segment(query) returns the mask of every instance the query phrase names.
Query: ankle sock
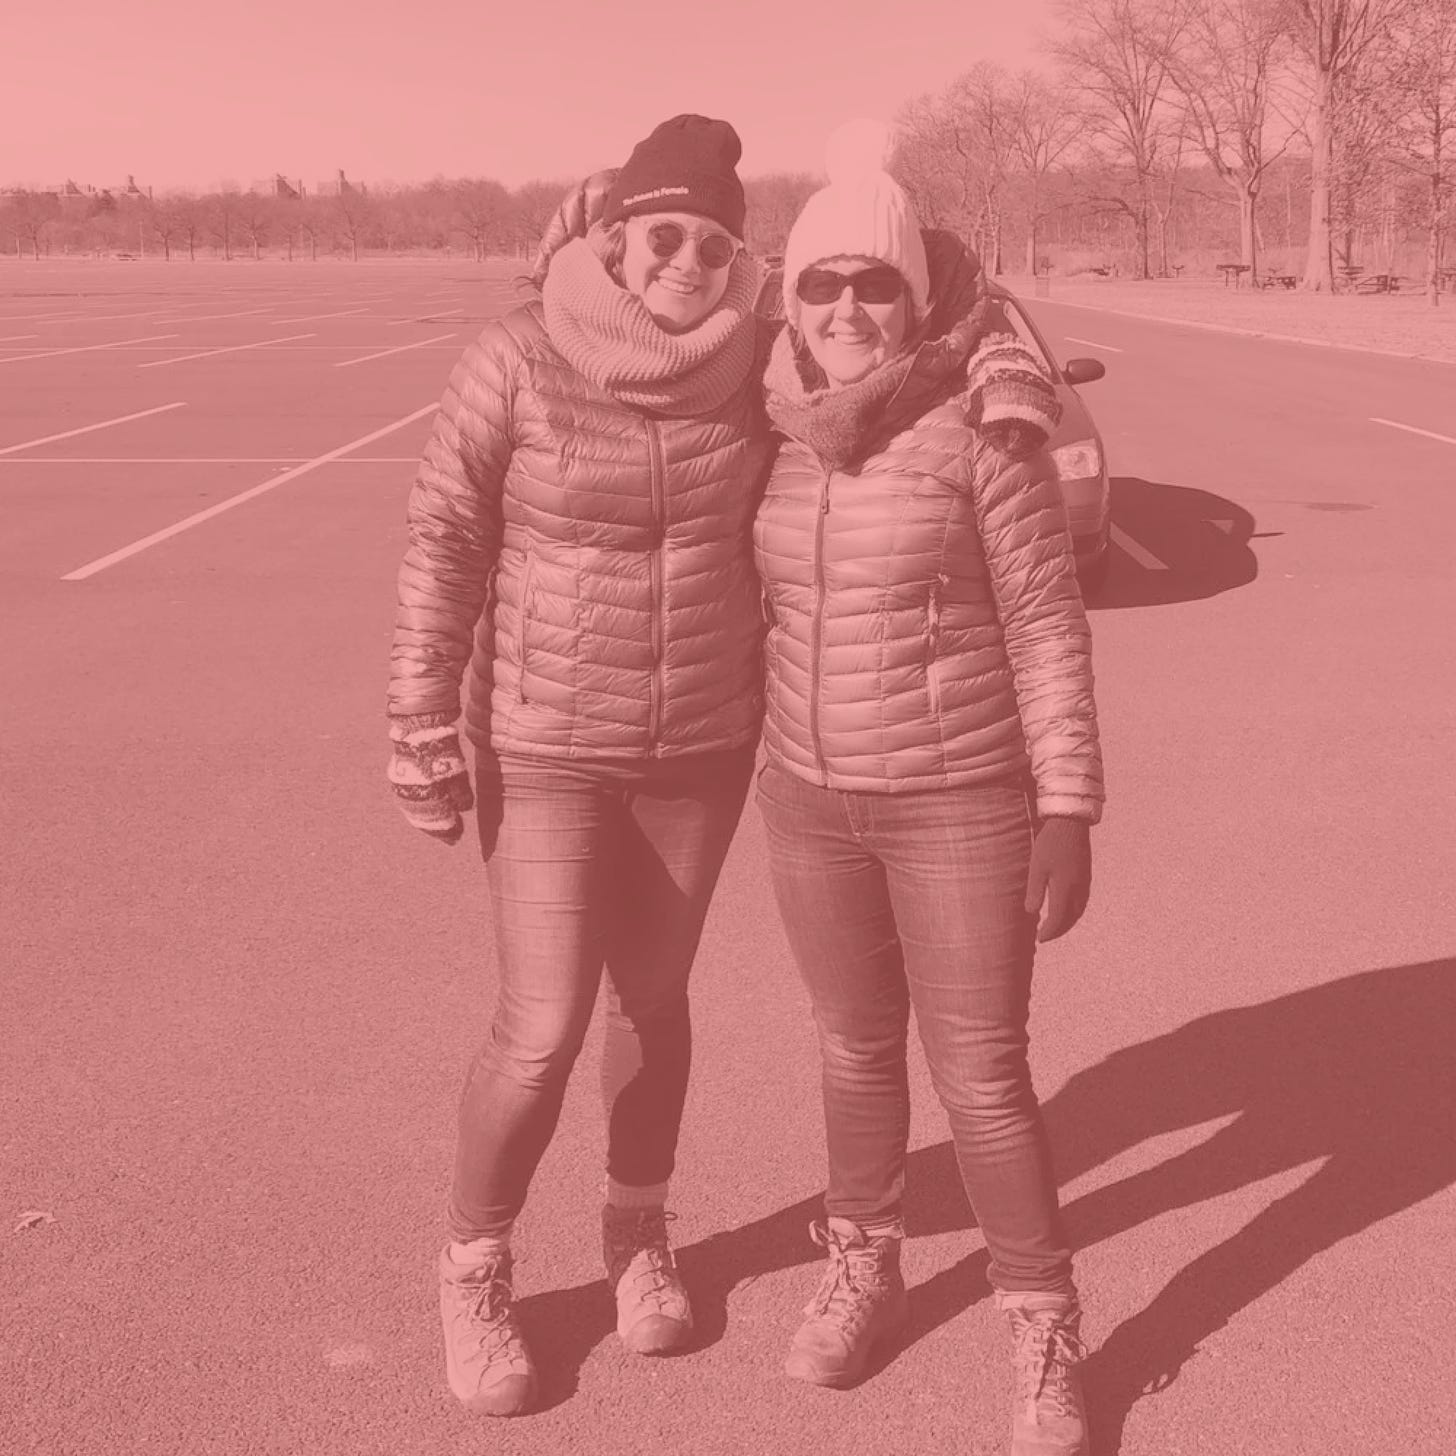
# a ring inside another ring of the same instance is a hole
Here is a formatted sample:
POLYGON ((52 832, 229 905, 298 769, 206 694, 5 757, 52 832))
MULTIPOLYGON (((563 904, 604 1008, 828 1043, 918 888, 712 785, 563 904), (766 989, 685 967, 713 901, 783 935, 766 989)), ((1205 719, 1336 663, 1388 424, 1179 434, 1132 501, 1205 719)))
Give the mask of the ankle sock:
POLYGON ((612 1207, 621 1210, 659 1209, 665 1207, 670 1184, 666 1181, 655 1185, 637 1186, 622 1184, 608 1177, 606 1187, 606 1203, 612 1207))
POLYGON ((867 1220, 847 1218, 843 1216, 829 1216, 830 1227, 847 1225, 858 1230, 867 1240, 876 1238, 889 1237, 903 1240, 905 1236, 903 1218, 898 1216, 877 1216, 867 1220))
POLYGON ((510 1251, 511 1232, 509 1228, 504 1234, 478 1238, 467 1242, 451 1241, 449 1251, 451 1260, 462 1266, 475 1266, 483 1263, 488 1259, 510 1251))

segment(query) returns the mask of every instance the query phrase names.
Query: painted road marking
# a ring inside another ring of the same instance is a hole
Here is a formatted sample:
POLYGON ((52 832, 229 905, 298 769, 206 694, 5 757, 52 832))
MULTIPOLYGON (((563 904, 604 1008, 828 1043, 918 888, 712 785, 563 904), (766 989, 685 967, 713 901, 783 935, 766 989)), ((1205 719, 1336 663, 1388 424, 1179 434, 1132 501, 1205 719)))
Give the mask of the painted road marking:
POLYGON ((1110 528, 1110 538, 1122 551, 1147 570, 1165 571, 1170 569, 1168 565, 1155 556, 1115 525, 1110 528))
POLYGON ((195 353, 137 364, 137 368, 149 368, 232 352, 244 351, 297 340, 316 337, 316 333, 306 333, 301 335, 258 341, 252 343, 220 348, 212 348, 195 353))
POLYGON ((438 411, 439 402, 433 402, 385 426, 300 465, 174 524, 82 566, 62 577, 66 581, 83 580, 111 566, 239 505, 274 489, 320 466, 333 462, 361 447, 438 411))
POLYGON ((1456 445, 1456 437, 1443 434, 1391 420, 1378 417, 1370 417, 1371 421, 1407 432, 1438 440, 1450 444, 1456 445))
POLYGON ((398 353, 416 349, 455 338, 452 332, 414 343, 385 350, 345 361, 337 361, 333 367, 345 367, 381 358, 398 353))
MULTIPOLYGON (((224 465, 247 464, 288 465, 304 463, 309 457, 80 457, 51 456, 34 458, 0 458, 0 465, 152 465, 169 464, 192 465, 224 465)), ((417 464, 420 457, 374 457, 348 456, 342 463, 357 464, 417 464)), ((338 463, 333 460, 321 463, 338 463)), ((0 450, 0 457, 7 453, 0 450)), ((21 446, 9 447, 18 450, 21 446)))
POLYGON ((0 360, 0 364, 4 364, 84 352, 118 348, 134 344, 147 343, 159 340, 177 338, 178 334, 162 334, 164 335, 144 336, 130 340, 115 341, 111 343, 38 351, 30 351, 0 360))
POLYGON ((429 321, 465 314, 464 306, 447 311, 433 312, 424 316, 414 316, 387 321, 387 326, 398 326, 404 324, 429 321))
POLYGON ((185 407, 185 402, 176 402, 88 425, 74 429, 26 441, 0 449, 0 456, 8 455, 26 449, 87 433, 130 421, 185 407))
POLYGON ((0 337, 0 343, 4 343, 9 342, 27 339, 31 339, 39 337, 37 334, 25 334, 0 337))
MULTIPOLYGON (((159 320, 169 324, 183 322, 205 321, 254 316, 271 311, 276 305, 271 304, 264 307, 234 312, 217 314, 179 315, 159 320)), ((169 309, 162 312, 174 312, 169 309)), ((287 321, 278 320, 279 323, 287 321)))
POLYGON ((281 319, 274 321, 280 325, 308 321, 357 315, 365 312, 367 305, 339 311, 287 319, 281 319))
POLYGON ((1108 345, 1083 338, 1079 338, 1072 336, 1062 335, 1066 341, 1111 352, 1125 352, 1123 348, 1108 345))

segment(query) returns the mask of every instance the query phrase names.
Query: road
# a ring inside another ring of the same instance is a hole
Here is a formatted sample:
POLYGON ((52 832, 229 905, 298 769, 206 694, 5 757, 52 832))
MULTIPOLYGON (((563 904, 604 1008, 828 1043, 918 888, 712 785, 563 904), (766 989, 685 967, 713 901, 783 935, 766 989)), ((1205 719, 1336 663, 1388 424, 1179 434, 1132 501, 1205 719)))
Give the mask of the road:
MULTIPOLYGON (((703 1337, 693 1355, 648 1364, 618 1350, 596 1248, 601 1139, 591 1041, 519 1231, 522 1312, 546 1372, 546 1409, 517 1423, 472 1423, 445 1391, 432 1286, 459 1084, 490 1002, 489 924, 478 857, 410 833, 386 793, 383 685, 410 469, 450 364, 468 336, 512 297, 505 269, 464 265, 6 265, 0 269, 0 629, 4 1015, 0 1022, 1 1449, 22 1453, 328 1453, 1000 1453, 1010 1393, 1005 1340, 922 1062, 916 1061, 908 1274, 914 1315, 907 1345, 854 1392, 806 1390, 779 1375, 783 1348, 817 1276, 806 1231, 823 1174, 812 1028, 767 892, 757 811, 745 813, 695 970, 697 1059, 673 1207, 703 1337)), ((1448 1450, 1456 1120, 1452 736, 1456 721, 1456 370, 1208 333, 1042 302, 1034 307, 1057 348, 1106 361, 1107 379, 1085 388, 1109 445, 1120 547, 1092 620, 1110 794, 1088 918, 1038 964, 1032 1046, 1084 1288, 1098 1456, 1343 1456, 1448 1450)))

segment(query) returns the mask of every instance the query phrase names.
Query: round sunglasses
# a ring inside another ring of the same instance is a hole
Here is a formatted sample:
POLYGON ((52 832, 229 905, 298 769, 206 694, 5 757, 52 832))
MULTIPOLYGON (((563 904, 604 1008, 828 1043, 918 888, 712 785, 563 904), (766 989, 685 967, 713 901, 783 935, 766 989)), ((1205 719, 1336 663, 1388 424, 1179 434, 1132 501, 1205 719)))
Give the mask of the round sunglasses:
POLYGON ((809 268, 800 273, 795 285, 795 291, 800 301, 813 305, 836 304, 846 287, 850 288, 856 302, 879 304, 892 303, 900 297, 905 287, 905 280, 897 270, 886 265, 868 268, 848 274, 828 269, 809 268))
POLYGON ((738 244, 726 234, 713 232, 691 232, 677 223, 666 221, 659 221, 646 227, 645 236, 649 249, 657 258, 665 260, 676 256, 690 238, 696 242, 698 258, 706 268, 716 271, 725 268, 732 262, 738 251, 738 244))

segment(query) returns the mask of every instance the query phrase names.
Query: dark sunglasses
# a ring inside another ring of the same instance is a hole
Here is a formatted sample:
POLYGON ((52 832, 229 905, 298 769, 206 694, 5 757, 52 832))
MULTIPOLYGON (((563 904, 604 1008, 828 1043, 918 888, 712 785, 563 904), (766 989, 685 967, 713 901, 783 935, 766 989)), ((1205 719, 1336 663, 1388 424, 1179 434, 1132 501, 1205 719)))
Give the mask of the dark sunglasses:
POLYGON ((827 269, 809 268, 800 273, 795 285, 796 294, 801 301, 813 305, 823 305, 837 302, 847 286, 851 289, 856 302, 879 304, 892 303, 900 297, 905 286, 903 276, 893 267, 881 266, 846 274, 827 269))
POLYGON ((679 224, 661 220, 646 227, 645 236, 650 250, 659 259, 671 259, 681 251, 690 237, 696 240, 699 260, 707 268, 715 271, 727 267, 732 261, 738 251, 736 242, 724 233, 691 233, 679 224))

